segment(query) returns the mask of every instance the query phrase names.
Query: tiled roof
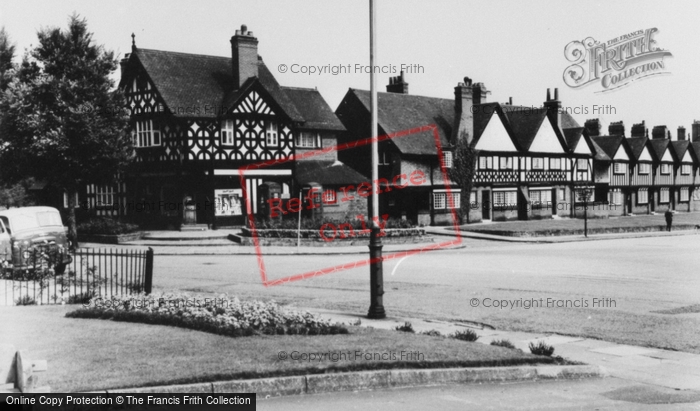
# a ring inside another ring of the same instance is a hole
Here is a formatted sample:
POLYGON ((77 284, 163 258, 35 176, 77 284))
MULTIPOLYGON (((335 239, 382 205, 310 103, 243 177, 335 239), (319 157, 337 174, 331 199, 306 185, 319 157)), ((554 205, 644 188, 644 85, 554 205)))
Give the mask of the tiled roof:
POLYGON ((700 163, 700 142, 692 142, 689 147, 691 148, 691 154, 694 154, 696 161, 696 162, 700 163))
POLYGON ((313 182, 323 185, 346 185, 351 184, 356 185, 362 182, 369 181, 366 177, 339 161, 300 161, 296 162, 296 177, 299 184, 307 184, 313 182))
POLYGON ((661 161, 670 141, 664 138, 662 139, 650 139, 648 143, 651 148, 652 155, 655 156, 657 161, 661 161))
POLYGON ((504 105, 502 107, 510 123, 511 128, 519 147, 523 150, 528 151, 534 140, 543 122, 547 120, 547 108, 528 109, 524 110, 514 106, 504 105))
POLYGON ((563 129, 565 140, 569 149, 573 152, 577 147, 579 143, 583 140, 583 144, 586 144, 585 140, 582 139, 584 127, 576 127, 574 128, 567 128, 563 129))
POLYGON ((605 153, 612 160, 622 144, 622 149, 625 150, 626 143, 625 142, 625 138, 622 136, 617 135, 613 136, 595 136, 591 138, 605 153))
MULTIPOLYGON (((384 133, 389 134, 432 124, 436 124, 442 147, 446 147, 449 143, 454 119, 454 100, 448 99, 436 98, 395 93, 378 93, 378 123, 384 133)), ((434 136, 430 130, 393 139, 391 140, 403 154, 433 155, 437 153, 434 136)), ((348 94, 355 95, 369 113, 370 92, 365 90, 350 89, 348 94)))
POLYGON ((648 140, 646 137, 631 137, 626 139, 632 155, 632 160, 638 160, 640 157, 648 140))
POLYGON ((313 129, 322 129, 327 125, 329 130, 343 130, 342 126, 318 91, 307 89, 300 90, 286 87, 281 87, 264 63, 259 58, 258 65, 258 78, 248 78, 240 89, 234 89, 231 58, 144 49, 138 48, 132 54, 131 59, 138 59, 155 85, 166 105, 176 116, 185 116, 194 109, 199 108, 199 117, 216 117, 222 107, 230 108, 236 105, 239 99, 245 96, 247 91, 259 85, 268 94, 291 121, 302 123, 302 127, 313 129), (206 110, 207 106, 214 109, 206 110))
POLYGON ((679 141, 671 141, 670 146, 672 155, 674 156, 676 161, 680 162, 682 160, 686 153, 690 144, 689 140, 681 140, 679 141))
POLYGON ((474 123, 474 137, 473 144, 477 144, 487 126, 494 114, 495 114, 502 123, 511 138, 516 149, 522 150, 519 141, 513 137, 514 134, 511 128, 511 125, 505 113, 504 108, 509 106, 502 106, 498 103, 494 102, 495 103, 485 103, 480 105, 473 115, 474 123))
POLYGON ((317 90, 313 89, 302 88, 282 87, 282 91, 289 97, 305 121, 302 128, 309 129, 340 130, 344 132, 345 128, 317 90))

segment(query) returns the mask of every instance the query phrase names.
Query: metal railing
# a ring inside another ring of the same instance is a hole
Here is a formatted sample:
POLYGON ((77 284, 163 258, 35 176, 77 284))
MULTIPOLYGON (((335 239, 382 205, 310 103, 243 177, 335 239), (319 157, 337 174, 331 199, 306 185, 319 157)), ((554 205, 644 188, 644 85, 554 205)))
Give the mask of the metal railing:
POLYGON ((59 249, 33 248, 31 249, 16 249, 0 252, 0 258, 3 262, 0 271, 0 305, 69 304, 87 303, 93 296, 134 295, 142 292, 150 293, 152 288, 153 262, 154 253, 152 249, 142 250, 128 250, 112 248, 82 248, 72 251, 59 249))

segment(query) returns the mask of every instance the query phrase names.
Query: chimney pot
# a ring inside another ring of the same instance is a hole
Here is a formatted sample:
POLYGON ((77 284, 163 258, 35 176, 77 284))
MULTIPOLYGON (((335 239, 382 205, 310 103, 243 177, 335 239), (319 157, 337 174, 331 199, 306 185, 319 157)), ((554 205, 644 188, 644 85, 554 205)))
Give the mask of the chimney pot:
POLYGON ((559 100, 558 93, 558 88, 555 88, 554 91, 554 100, 559 100))

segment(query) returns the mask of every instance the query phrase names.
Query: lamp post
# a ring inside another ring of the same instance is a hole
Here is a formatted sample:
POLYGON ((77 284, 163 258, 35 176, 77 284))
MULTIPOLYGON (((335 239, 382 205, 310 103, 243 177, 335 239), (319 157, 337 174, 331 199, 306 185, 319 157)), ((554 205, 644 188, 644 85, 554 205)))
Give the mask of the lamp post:
MULTIPOLYGON (((367 318, 380 319, 386 317, 383 302, 383 296, 384 292, 383 281, 382 245, 380 235, 380 229, 378 225, 379 217, 379 204, 377 191, 373 189, 371 196, 371 229, 369 246, 370 260, 370 294, 371 302, 367 318)), ((370 89, 371 133, 371 159, 372 181, 378 181, 378 143, 376 139, 378 133, 377 120, 377 102, 376 77, 374 72, 376 48, 376 6, 374 0, 369 0, 370 6, 370 89)))

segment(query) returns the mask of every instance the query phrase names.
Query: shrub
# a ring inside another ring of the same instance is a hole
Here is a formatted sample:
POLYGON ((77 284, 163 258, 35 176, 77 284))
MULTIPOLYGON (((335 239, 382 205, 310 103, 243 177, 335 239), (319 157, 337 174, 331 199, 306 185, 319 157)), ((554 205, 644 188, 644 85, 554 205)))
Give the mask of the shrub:
POLYGON ((402 325, 396 326, 395 329, 396 331, 400 331, 405 332, 415 333, 411 323, 410 322, 406 322, 402 325))
POLYGON ((497 346, 499 346, 512 349, 516 349, 516 347, 508 340, 505 339, 501 340, 495 340, 491 341, 490 345, 497 346))
POLYGON ((36 305, 37 303, 34 298, 28 295, 24 295, 16 300, 16 305, 21 306, 32 305, 36 305))
POLYGON ((441 337, 442 335, 439 331, 435 330, 431 330, 427 331, 424 331, 419 334, 426 335, 436 337, 441 337))
POLYGON ((531 353, 537 355, 552 356, 554 351, 554 347, 547 344, 543 341, 538 341, 538 344, 533 344, 535 343, 530 342, 529 347, 531 353))
POLYGON ((450 338, 452 338, 464 341, 473 342, 477 341, 479 337, 476 333, 476 332, 470 329, 467 329, 463 331, 457 331, 451 335, 450 334, 450 338))
POLYGON ((98 318, 118 321, 175 326, 234 337, 257 335, 314 335, 347 334, 348 329, 339 324, 334 324, 308 312, 286 311, 273 302, 249 301, 241 302, 236 298, 230 299, 224 297, 211 301, 191 298, 185 295, 162 295, 158 297, 152 295, 146 296, 142 294, 134 297, 98 297, 90 301, 90 306, 67 313, 66 316, 72 318, 98 318), (97 305, 95 301, 103 301, 97 305))
POLYGON ((138 225, 126 223, 106 217, 94 217, 86 221, 80 223, 77 227, 78 232, 82 234, 102 234, 113 235, 131 233, 139 230, 138 225))

